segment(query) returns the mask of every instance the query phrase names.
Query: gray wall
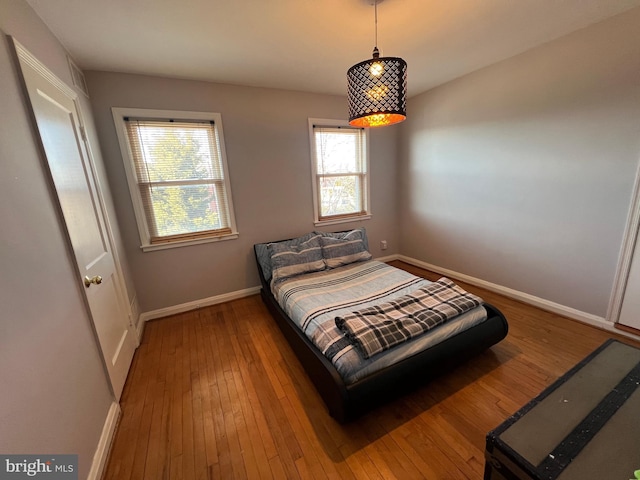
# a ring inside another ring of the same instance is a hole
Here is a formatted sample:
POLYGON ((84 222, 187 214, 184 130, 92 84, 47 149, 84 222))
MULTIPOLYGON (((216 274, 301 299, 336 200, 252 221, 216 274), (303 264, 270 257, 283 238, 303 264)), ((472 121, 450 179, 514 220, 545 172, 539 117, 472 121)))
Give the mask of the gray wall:
POLYGON ((636 9, 574 33, 410 99, 408 121, 402 125, 400 135, 400 171, 401 252, 408 256, 505 286, 598 316, 605 316, 629 207, 633 182, 640 155, 640 9, 636 9))
MULTIPOLYGON (((134 75, 100 72, 86 72, 96 123, 124 241, 142 311, 149 311, 252 287, 259 284, 252 247, 255 243, 292 237, 314 230, 308 122, 308 117, 344 119, 346 114, 346 97, 332 96, 134 75), (177 110, 220 112, 222 117, 235 212, 240 237, 234 240, 142 253, 131 200, 111 112, 113 106, 177 110)), ((330 226, 326 230, 346 229, 362 225, 367 229, 373 255, 379 256, 398 252, 399 242, 397 233, 396 156, 397 127, 371 131, 371 220, 330 226), (389 250, 379 251, 379 243, 383 238, 389 242, 389 250)))
MULTIPOLYGON (((629 12, 409 100, 409 120, 401 126, 372 131, 371 183, 373 220, 335 227, 366 226, 374 255, 401 253, 599 315, 605 315, 640 149, 640 8, 629 12), (381 238, 390 241, 387 253, 377 249, 381 238), (396 154, 400 151, 400 167, 396 178, 396 154)), ((142 310, 150 310, 258 285, 251 244, 300 234, 313 229, 307 117, 344 118, 345 98, 90 71, 88 79, 119 224, 115 223, 109 190, 104 190, 122 260, 129 259, 132 269, 124 267, 130 299, 138 288, 142 310), (142 254, 110 111, 111 106, 213 111, 222 113, 240 239, 142 254)), ((0 52, 0 166, 0 270, 0 385, 0 453, 79 453, 81 478, 86 476, 112 399, 82 297, 81 288, 32 125, 8 43, 4 37, 0 52)), ((13 35, 60 77, 71 85, 64 49, 23 0, 0 0, 0 31, 13 35)), ((80 98, 103 184, 104 172, 87 100, 80 98)))
MULTIPOLYGON (((65 51, 27 4, 21 0, 0 0, 0 30, 2 34, 0 50, 0 164, 2 170, 0 177, 0 316, 0 453, 42 454, 59 453, 79 454, 80 478, 85 478, 89 470, 112 398, 81 292, 81 284, 73 265, 72 256, 47 174, 45 162, 41 156, 19 79, 18 70, 5 35, 12 35, 65 82, 71 84, 65 51)), ((90 120, 91 112, 83 105, 85 115, 90 120)))

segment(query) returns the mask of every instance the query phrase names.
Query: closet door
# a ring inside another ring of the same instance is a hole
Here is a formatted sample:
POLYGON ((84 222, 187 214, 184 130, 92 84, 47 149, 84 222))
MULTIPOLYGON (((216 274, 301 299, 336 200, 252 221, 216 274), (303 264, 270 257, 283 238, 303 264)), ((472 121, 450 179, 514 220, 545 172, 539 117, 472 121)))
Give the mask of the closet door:
MULTIPOLYGON (((127 315, 124 298, 109 240, 108 226, 102 209, 94 172, 89 156, 76 94, 16 41, 16 50, 36 125, 74 254, 78 271, 78 284, 84 293, 103 358, 116 400, 119 400, 136 347, 135 333, 127 315)), ((36 281, 34 288, 40 288, 36 281)))
POLYGON ((622 245, 621 253, 607 318, 614 322, 622 329, 626 329, 640 336, 640 162, 637 169, 628 217, 622 245))
POLYGON ((640 333, 640 242, 636 241, 630 269, 622 303, 619 320, 620 324, 637 329, 640 333))

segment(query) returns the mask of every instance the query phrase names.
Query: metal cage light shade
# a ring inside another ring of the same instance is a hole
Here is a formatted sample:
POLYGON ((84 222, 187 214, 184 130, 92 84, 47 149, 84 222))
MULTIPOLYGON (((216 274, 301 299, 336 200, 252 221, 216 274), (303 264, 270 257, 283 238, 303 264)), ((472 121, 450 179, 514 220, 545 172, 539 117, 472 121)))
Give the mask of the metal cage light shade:
POLYGON ((351 67, 347 72, 348 84, 349 124, 358 127, 372 127, 390 125, 406 120, 406 106, 407 64, 403 59, 396 57, 380 57, 378 48, 377 21, 377 5, 384 0, 373 0, 375 20, 375 40, 372 59, 361 62, 351 67))
POLYGON ((406 102, 407 64, 402 58, 394 57, 379 57, 376 47, 372 59, 361 62, 351 67, 347 73, 348 81, 349 125, 360 127, 372 127, 389 125, 401 122, 406 119, 406 102))

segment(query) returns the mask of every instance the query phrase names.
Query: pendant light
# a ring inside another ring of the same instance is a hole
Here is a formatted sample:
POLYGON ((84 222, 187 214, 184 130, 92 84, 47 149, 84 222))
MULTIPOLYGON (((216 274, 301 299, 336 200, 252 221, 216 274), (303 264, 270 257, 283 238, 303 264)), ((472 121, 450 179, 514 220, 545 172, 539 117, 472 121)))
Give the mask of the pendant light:
POLYGON ((407 63, 400 57, 381 57, 377 45, 377 4, 379 0, 374 0, 375 22, 375 45, 373 51, 372 59, 363 61, 349 68, 347 74, 348 84, 349 124, 358 127, 371 127, 391 125, 406 120, 406 81, 407 63))

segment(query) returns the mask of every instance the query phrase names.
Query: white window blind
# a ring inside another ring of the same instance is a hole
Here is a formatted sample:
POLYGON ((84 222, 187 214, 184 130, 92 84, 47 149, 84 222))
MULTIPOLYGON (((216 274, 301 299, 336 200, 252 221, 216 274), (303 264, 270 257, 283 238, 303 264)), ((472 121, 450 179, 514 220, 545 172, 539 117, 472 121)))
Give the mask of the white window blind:
POLYGON ((234 229, 230 197, 218 131, 214 122, 155 119, 124 117, 124 121, 134 174, 150 244, 185 241, 232 234, 234 229))
POLYGON ((366 130, 357 128, 313 125, 315 188, 317 210, 316 214, 318 222, 368 215, 366 130))

